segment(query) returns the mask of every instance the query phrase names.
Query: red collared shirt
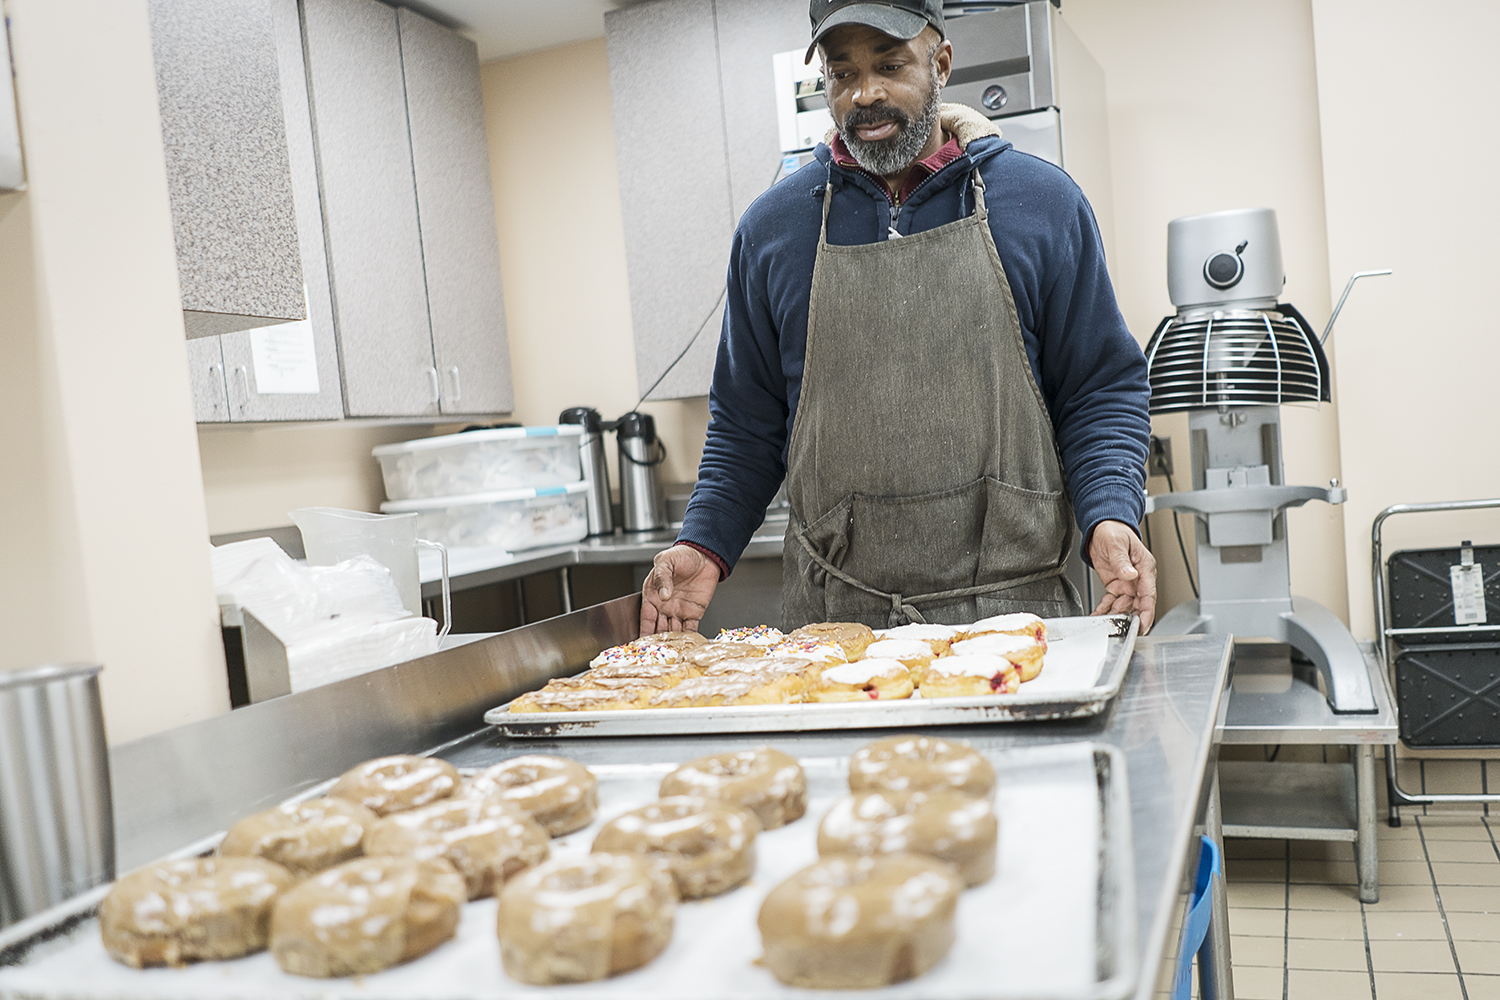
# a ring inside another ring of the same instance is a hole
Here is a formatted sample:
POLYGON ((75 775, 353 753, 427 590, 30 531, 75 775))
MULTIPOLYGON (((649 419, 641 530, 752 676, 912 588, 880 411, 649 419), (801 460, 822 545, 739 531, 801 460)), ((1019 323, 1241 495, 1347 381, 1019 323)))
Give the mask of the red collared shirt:
POLYGON ((831 148, 834 162, 841 167, 857 171, 870 178, 879 184, 893 204, 898 205, 904 203, 920 184, 947 165, 964 154, 955 137, 949 136, 945 144, 933 155, 914 164, 910 170, 899 194, 892 191, 886 181, 861 167, 850 153, 841 136, 835 134, 831 148))

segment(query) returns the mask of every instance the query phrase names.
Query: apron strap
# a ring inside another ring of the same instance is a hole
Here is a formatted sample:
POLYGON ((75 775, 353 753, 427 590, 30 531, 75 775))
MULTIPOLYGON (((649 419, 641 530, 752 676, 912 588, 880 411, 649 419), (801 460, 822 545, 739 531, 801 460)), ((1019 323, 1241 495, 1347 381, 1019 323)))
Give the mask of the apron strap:
POLYGON ((967 597, 982 596, 998 593, 1031 583, 1062 576, 1071 593, 1076 593, 1064 575, 1066 569, 1061 565, 1021 577, 996 583, 980 585, 910 596, 884 592, 871 586, 834 566, 814 549, 802 530, 794 535, 799 543, 816 565, 844 583, 871 595, 891 601, 891 615, 904 616, 913 623, 926 624, 925 618, 914 605, 967 597))

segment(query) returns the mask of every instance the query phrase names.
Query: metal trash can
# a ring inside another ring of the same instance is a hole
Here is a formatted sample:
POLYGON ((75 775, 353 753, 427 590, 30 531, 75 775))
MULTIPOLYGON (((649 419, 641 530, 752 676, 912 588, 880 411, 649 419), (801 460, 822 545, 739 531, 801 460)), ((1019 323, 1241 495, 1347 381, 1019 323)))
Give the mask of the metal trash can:
POLYGON ((99 665, 69 664, 0 672, 0 928, 71 898, 114 877, 115 851, 109 766, 98 682, 99 665))

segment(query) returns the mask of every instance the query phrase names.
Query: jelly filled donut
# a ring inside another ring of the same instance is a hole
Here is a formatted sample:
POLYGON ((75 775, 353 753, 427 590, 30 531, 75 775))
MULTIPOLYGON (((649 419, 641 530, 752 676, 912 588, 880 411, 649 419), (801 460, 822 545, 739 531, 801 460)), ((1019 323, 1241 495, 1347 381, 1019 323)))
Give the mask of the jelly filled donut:
POLYGON ((256 857, 214 857, 162 862, 145 867, 118 880, 98 908, 104 950, 115 960, 135 968, 164 965, 179 966, 195 961, 232 959, 265 949, 273 904, 295 883, 294 875, 275 863, 256 857))
POLYGON ((1022 683, 1034 679, 1042 670, 1045 645, 1031 637, 996 633, 954 643, 951 648, 955 657, 982 653, 1005 657, 1015 664, 1022 683))
POLYGON ((419 807, 449 796, 458 788, 461 779, 455 767, 440 758, 403 755, 397 755, 367 761, 347 771, 329 791, 328 796, 360 803, 380 816, 395 812, 419 807))
POLYGON ((851 791, 882 790, 904 791, 931 788, 947 788, 975 797, 988 797, 994 789, 995 780, 994 768, 981 754, 962 744, 934 737, 899 735, 875 741, 855 752, 850 761, 849 784, 851 791))
POLYGON ((869 645, 865 651, 866 658, 896 659, 908 667, 910 677, 914 685, 919 685, 936 655, 930 643, 917 639, 881 639, 869 645))
POLYGON ((823 669, 809 691, 810 699, 817 702, 838 702, 876 700, 896 700, 909 698, 914 691, 908 668, 898 660, 873 658, 868 658, 851 663, 840 664, 823 669))
POLYGON ((588 826, 596 817, 598 805, 598 781, 585 766, 565 758, 543 755, 526 755, 492 766, 469 780, 464 795, 498 799, 518 807, 538 822, 555 838, 588 826))
POLYGON ((281 865, 298 877, 306 877, 361 855, 363 837, 379 818, 371 810, 357 803, 337 798, 321 797, 287 804, 249 816, 232 826, 216 850, 219 856, 261 857, 281 865))
POLYGON ((637 968, 659 955, 671 939, 677 900, 673 879, 664 869, 633 855, 594 853, 580 859, 557 859, 528 871, 510 881, 500 895, 496 926, 504 972, 520 982, 539 985, 596 981, 637 968))
POLYGON ((764 900, 758 918, 766 965, 780 981, 793 986, 820 989, 877 988, 919 976, 936 964, 950 949, 956 937, 955 911, 964 884, 952 865, 912 853, 867 857, 840 855, 826 857, 775 887, 764 900))
POLYGON ((1013 694, 1019 689, 1021 675, 1013 662, 1006 657, 985 653, 976 653, 968 655, 943 657, 933 662, 922 682, 921 689, 924 698, 961 697, 996 694, 1013 694))
POLYGON ((807 788, 805 776, 799 763, 794 758, 767 745, 752 750, 725 753, 703 757, 685 763, 663 779, 658 793, 664 798, 682 795, 700 796, 734 803, 753 811, 765 830, 778 828, 801 817, 806 811, 807 788))
POLYGON ((681 899, 694 899, 721 894, 745 882, 755 870, 755 840, 761 825, 752 812, 727 802, 688 796, 678 796, 663 799, 629 811, 613 819, 601 829, 592 846, 595 852, 642 855, 663 862, 673 877, 681 899))
POLYGON ((821 855, 843 854, 878 855, 907 852, 923 855, 953 864, 969 888, 989 880, 995 872, 998 823, 991 801, 941 789, 918 791, 873 791, 854 794, 837 802, 824 817, 818 829, 818 850, 821 855))
POLYGON ((374 973, 425 954, 454 935, 466 896, 464 879, 443 859, 418 860, 407 857, 365 857, 337 866, 302 883, 279 900, 271 917, 271 950, 280 968, 291 974, 323 978, 374 973))
POLYGON ((403 856, 423 860, 443 857, 464 879, 468 900, 492 896, 509 878, 548 859, 550 852, 550 837, 546 830, 518 807, 500 800, 464 797, 446 800, 379 820, 365 837, 364 850, 368 856, 403 856))

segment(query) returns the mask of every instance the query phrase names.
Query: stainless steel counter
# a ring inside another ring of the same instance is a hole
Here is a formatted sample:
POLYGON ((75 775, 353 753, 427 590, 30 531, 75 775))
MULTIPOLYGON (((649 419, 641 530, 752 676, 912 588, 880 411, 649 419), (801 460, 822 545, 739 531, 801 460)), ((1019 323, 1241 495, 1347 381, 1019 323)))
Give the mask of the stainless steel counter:
MULTIPOLYGON (((658 531, 629 534, 621 532, 566 545, 545 547, 514 553, 492 548, 450 549, 450 580, 453 590, 463 590, 580 565, 648 565, 657 553, 671 546, 677 538, 677 528, 669 528, 658 531)), ((741 559, 781 557, 787 517, 770 517, 753 536, 741 559)), ((440 596, 440 561, 436 554, 424 554, 421 565, 422 595, 426 598, 440 596)))
MULTIPOLYGON (((675 763, 709 752, 768 741, 803 756, 843 755, 881 734, 866 731, 747 736, 570 739, 563 743, 504 739, 480 723, 483 712, 550 677, 577 671, 602 648, 630 637, 636 627, 639 597, 628 597, 318 689, 277 699, 114 748, 111 755, 120 871, 210 838, 235 819, 313 788, 362 760, 382 754, 431 750, 461 766, 480 766, 531 751, 555 751, 588 763, 675 763)), ((1225 637, 1140 638, 1126 681, 1116 701, 1099 716, 1077 721, 944 728, 940 731, 987 749, 1088 740, 1118 748, 1125 755, 1132 824, 1139 935, 1139 998, 1150 997, 1158 987, 1156 971, 1175 954, 1185 892, 1184 875, 1196 861, 1194 830, 1208 810, 1215 739, 1232 647, 1225 637)), ((0 949, 17 929, 0 933, 0 949)))

